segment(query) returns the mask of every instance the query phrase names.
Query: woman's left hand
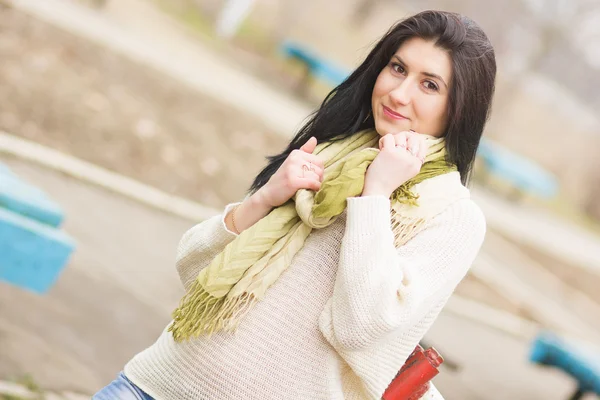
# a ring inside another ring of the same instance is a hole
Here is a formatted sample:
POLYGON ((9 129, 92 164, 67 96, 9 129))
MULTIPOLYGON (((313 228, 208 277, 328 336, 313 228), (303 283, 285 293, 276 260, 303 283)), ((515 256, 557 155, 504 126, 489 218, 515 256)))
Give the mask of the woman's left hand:
POLYGON ((377 195, 383 195, 389 198, 394 190, 410 179, 416 176, 420 171, 427 153, 428 147, 424 136, 412 131, 403 131, 403 132, 392 134, 387 134, 381 138, 379 142, 380 152, 368 168, 365 178, 365 183, 362 196, 377 195))

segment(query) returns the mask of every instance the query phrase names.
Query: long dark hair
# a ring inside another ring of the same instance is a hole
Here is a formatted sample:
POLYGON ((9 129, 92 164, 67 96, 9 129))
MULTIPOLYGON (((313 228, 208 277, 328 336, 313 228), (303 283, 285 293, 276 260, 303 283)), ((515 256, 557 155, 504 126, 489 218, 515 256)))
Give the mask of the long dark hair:
POLYGON ((495 86, 496 66, 494 50, 483 30, 472 20, 459 14, 439 11, 424 11, 397 23, 382 37, 359 67, 343 82, 327 95, 321 105, 310 117, 282 153, 268 157, 269 163, 256 177, 249 191, 254 192, 264 185, 293 150, 299 148, 313 135, 319 143, 343 139, 363 129, 374 128, 374 122, 371 112, 371 96, 377 77, 398 49, 406 40, 416 37, 434 41, 437 46, 448 51, 451 57, 453 74, 449 96, 448 121, 445 133, 448 161, 457 165, 463 184, 468 184, 477 149, 489 114, 495 86))

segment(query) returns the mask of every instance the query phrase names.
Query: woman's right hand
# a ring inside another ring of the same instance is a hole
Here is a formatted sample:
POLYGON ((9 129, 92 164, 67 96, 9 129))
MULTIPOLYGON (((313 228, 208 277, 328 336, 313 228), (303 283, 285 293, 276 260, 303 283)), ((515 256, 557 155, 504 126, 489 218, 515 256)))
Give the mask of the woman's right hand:
POLYGON ((380 152, 368 168, 365 177, 365 182, 362 196, 381 195, 389 198, 394 190, 410 179, 416 176, 420 171, 427 153, 428 145, 425 140, 425 136, 412 131, 403 131, 403 132, 392 134, 387 134, 381 138, 379 142, 380 152))
POLYGON ((267 183, 256 192, 258 196, 264 204, 270 207, 277 207, 283 204, 293 197, 299 189, 309 189, 315 191, 319 190, 323 179, 324 163, 317 156, 312 154, 316 147, 317 143, 316 138, 312 137, 299 149, 292 151, 284 161, 277 171, 273 174, 267 183))

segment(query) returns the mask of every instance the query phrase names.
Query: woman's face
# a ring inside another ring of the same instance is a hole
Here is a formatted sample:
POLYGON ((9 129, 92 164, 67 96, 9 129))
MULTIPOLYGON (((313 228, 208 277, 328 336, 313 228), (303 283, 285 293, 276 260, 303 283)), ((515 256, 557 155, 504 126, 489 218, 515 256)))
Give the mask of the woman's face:
POLYGON ((435 46, 434 42, 415 37, 404 42, 392 57, 388 64, 380 73, 375 84, 372 95, 372 111, 377 132, 382 136, 408 130, 437 137, 442 136, 446 128, 449 91, 452 75, 451 58, 447 51, 435 46))

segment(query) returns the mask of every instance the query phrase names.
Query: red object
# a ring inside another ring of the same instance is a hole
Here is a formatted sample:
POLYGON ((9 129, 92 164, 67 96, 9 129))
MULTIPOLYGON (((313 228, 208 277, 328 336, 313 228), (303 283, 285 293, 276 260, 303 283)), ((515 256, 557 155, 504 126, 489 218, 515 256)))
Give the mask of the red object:
POLYGON ((429 381, 439 373, 438 368, 443 363, 443 359, 437 351, 433 348, 425 350, 420 346, 417 346, 411 354, 399 372, 388 387, 383 396, 383 400, 417 400, 424 395, 429 388, 429 381))
POLYGON ((430 386, 430 382, 425 383, 427 384, 422 385, 415 389, 411 395, 408 400, 418 400, 429 390, 430 386))

